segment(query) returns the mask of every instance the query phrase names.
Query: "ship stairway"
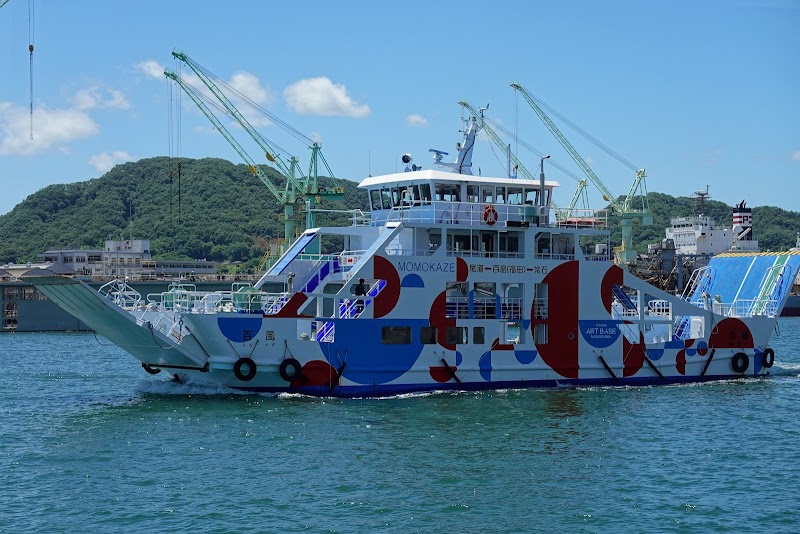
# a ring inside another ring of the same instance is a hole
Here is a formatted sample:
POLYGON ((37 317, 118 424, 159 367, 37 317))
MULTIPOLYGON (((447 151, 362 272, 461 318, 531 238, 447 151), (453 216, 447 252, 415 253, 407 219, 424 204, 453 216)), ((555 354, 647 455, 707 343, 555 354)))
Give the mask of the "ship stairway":
POLYGON ((628 295, 621 286, 617 285, 612 285, 612 293, 620 303, 626 310, 632 311, 636 311, 637 307, 628 295))
POLYGON ((626 318, 634 317, 638 317, 638 306, 624 290, 621 286, 615 284, 612 288, 612 294, 615 296, 619 306, 612 305, 612 318, 618 323, 620 330, 626 338, 632 343, 639 343, 639 330, 629 323, 626 323, 626 318))
POLYGON ((681 297, 687 301, 697 303, 702 301, 703 293, 713 286, 715 281, 717 272, 715 268, 710 266, 706 266, 695 270, 692 274, 687 284, 681 297))
POLYGON ((765 273, 760 285, 760 290, 758 295, 753 304, 752 315, 760 315, 775 316, 777 311, 777 307, 791 287, 794 279, 794 271, 787 263, 790 256, 778 256, 774 265, 765 273))
MULTIPOLYGON (((709 266, 705 266, 694 271, 685 287, 681 299, 697 304, 703 303, 703 294, 709 295, 709 290, 714 286, 716 278, 717 270, 713 267, 709 266)), ((683 315, 675 318, 675 327, 673 336, 677 339, 686 339, 690 335, 691 315, 683 315)))
POLYGON ((286 269, 305 249, 317 236, 316 230, 311 230, 306 232, 298 238, 284 254, 284 255, 277 260, 267 272, 266 275, 271 276, 281 275, 286 269))
MULTIPOLYGON (((381 279, 371 286, 367 292, 367 299, 363 299, 363 308, 359 309, 359 299, 344 299, 339 305, 339 317, 345 319, 354 319, 360 316, 367 307, 371 305, 372 301, 386 286, 386 281, 381 279)), ((335 325, 335 321, 326 321, 321 326, 316 335, 317 342, 332 342, 334 337, 335 325)))

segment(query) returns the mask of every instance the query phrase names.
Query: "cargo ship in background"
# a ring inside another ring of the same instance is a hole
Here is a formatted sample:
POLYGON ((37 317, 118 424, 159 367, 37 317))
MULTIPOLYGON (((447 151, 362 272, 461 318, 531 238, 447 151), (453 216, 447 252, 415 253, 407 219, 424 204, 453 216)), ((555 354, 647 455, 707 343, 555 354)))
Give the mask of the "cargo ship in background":
MULTIPOLYGON (((734 207, 732 213, 732 224, 728 227, 717 224, 713 217, 707 215, 706 202, 710 197, 708 187, 704 190, 698 190, 692 195, 694 216, 671 218, 670 226, 665 229, 665 238, 659 243, 649 245, 647 254, 639 254, 636 262, 628 266, 635 275, 666 291, 683 294, 694 270, 707 266, 712 257, 722 254, 743 252, 755 254, 761 251, 758 241, 754 235, 752 209, 747 207, 744 200, 734 207)), ((800 316, 800 273, 790 288, 790 295, 781 313, 782 316, 800 316)), ((788 253, 800 254, 800 232, 796 244, 788 253)))
MULTIPOLYGON (((670 384, 767 375, 777 356, 768 344, 800 264, 800 254, 741 252, 711 259, 704 269, 695 271, 682 298, 651 285, 612 262, 609 229, 578 224, 573 210, 559 210, 551 204, 557 182, 545 180, 543 157, 539 179, 472 175, 472 152, 479 125, 474 119, 467 120, 454 162, 444 162, 445 151, 434 150, 434 169, 420 169, 405 155, 406 172, 367 177, 358 185, 368 193, 371 213, 353 212, 350 225, 307 228, 254 285, 237 282, 226 291, 199 291, 191 287, 176 287, 165 293, 142 295, 121 278, 97 291, 81 281, 42 269, 22 277, 68 312, 136 358, 149 374, 165 372, 178 382, 205 382, 253 392, 288 392, 319 396, 366 397, 441 390, 475 390, 534 387, 670 384)), ((595 221, 602 212, 587 210, 595 221)))

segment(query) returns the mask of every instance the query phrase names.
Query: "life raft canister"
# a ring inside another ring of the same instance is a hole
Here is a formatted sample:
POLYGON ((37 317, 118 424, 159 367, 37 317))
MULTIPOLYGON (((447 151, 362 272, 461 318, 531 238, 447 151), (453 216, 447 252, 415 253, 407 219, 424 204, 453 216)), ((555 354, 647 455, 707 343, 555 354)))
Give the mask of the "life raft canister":
POLYGON ((773 349, 767 347, 762 355, 762 365, 766 368, 771 368, 774 364, 774 357, 775 357, 773 349))
POLYGON ((234 375, 241 381, 249 381, 253 379, 257 372, 257 367, 254 361, 250 358, 244 357, 246 358, 241 358, 236 361, 233 368, 234 375), (246 365, 247 367, 247 374, 243 373, 242 368, 246 365))
POLYGON ((735 373, 744 373, 749 366, 749 357, 744 352, 739 352, 733 356, 732 363, 732 367, 735 373))
POLYGON ((484 211, 483 218, 487 225, 493 225, 497 222, 498 218, 498 214, 496 210, 492 204, 487 204, 484 211))
POLYGON ((300 378, 302 371, 299 361, 293 358, 289 358, 282 361, 279 368, 279 373, 282 379, 287 382, 291 382, 300 378))

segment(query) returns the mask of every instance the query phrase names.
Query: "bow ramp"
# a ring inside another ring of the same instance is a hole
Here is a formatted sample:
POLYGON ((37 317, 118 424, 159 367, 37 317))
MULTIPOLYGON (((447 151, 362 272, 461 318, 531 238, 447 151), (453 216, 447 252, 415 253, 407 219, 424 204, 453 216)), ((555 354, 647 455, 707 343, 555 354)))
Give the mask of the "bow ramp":
POLYGON ((122 282, 118 288, 110 288, 105 293, 97 291, 81 281, 56 275, 49 272, 37 272, 22 277, 63 309, 146 364, 177 368, 202 369, 206 364, 208 357, 188 330, 179 322, 166 328, 157 325, 169 322, 164 316, 150 317, 143 312, 139 320, 132 312, 139 307, 143 308, 140 295, 122 282))
MULTIPOLYGON (((777 316, 786 300, 795 277, 800 269, 800 251, 774 253, 726 253, 718 255, 711 259, 708 266, 709 283, 704 291, 713 301, 715 311, 725 311, 734 316, 751 316, 756 315, 777 316)), ((702 295, 693 295, 693 299, 702 298, 702 295)))

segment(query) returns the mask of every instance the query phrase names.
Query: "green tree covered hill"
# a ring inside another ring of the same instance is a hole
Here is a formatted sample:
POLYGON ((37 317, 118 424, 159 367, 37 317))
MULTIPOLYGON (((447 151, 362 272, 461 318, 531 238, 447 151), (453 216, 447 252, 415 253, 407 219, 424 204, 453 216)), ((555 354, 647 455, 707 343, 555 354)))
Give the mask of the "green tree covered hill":
MULTIPOLYGON (((174 159, 159 157, 118 165, 102 177, 79 183, 49 186, 31 195, 10 212, 0 217, 0 262, 36 261, 38 254, 48 249, 71 248, 102 248, 105 240, 131 236, 141 239, 150 239, 152 254, 162 258, 204 258, 215 261, 257 261, 267 248, 267 240, 284 237, 283 210, 266 186, 242 164, 236 165, 221 159, 174 159), (170 181, 169 170, 176 168, 177 160, 182 164, 180 184, 175 171, 170 181)), ((354 182, 342 181, 345 187, 345 201, 323 201, 325 209, 366 208, 366 193, 358 190, 354 182)), ((276 186, 282 188, 285 180, 275 169, 264 166, 264 170, 276 186)), ((298 214, 302 228, 304 215, 298 214)), ((321 182, 331 184, 327 178, 321 182)))
MULTIPOLYGON (((10 212, 0 217, 0 263, 35 261, 38 254, 48 249, 69 248, 102 248, 104 240, 131 236, 150 240, 152 253, 159 258, 204 258, 214 261, 243 261, 255 265, 267 248, 269 240, 283 238, 283 210, 265 185, 248 171, 246 166, 219 159, 180 159, 182 166, 180 185, 176 173, 170 181, 169 171, 178 161, 163 156, 118 165, 102 177, 79 183, 49 186, 31 195, 10 212)), ((781 250, 794 246, 796 233, 800 229, 800 214, 773 207, 757 207, 753 209, 755 234, 763 249, 781 250)), ((692 200, 688 197, 674 197, 660 193, 649 193, 648 198, 655 224, 648 227, 636 226, 635 237, 638 250, 645 251, 647 244, 660 241, 670 218, 692 214, 692 200)), ((325 209, 368 209, 365 191, 358 191, 354 182, 343 181, 345 188, 344 202, 323 201, 325 209)), ((706 204, 706 210, 719 224, 730 225, 732 207, 710 199, 706 204)), ((285 180, 272 167, 263 167, 272 182, 281 187, 285 180)), ((619 243, 619 230, 614 230, 612 241, 619 243)))

